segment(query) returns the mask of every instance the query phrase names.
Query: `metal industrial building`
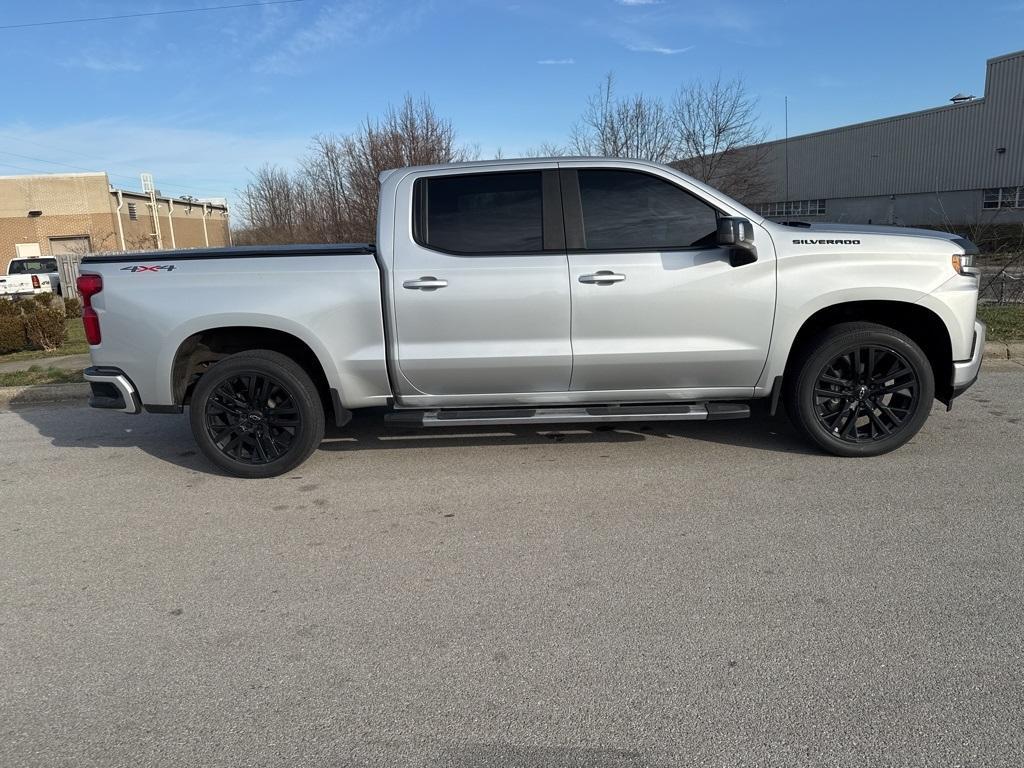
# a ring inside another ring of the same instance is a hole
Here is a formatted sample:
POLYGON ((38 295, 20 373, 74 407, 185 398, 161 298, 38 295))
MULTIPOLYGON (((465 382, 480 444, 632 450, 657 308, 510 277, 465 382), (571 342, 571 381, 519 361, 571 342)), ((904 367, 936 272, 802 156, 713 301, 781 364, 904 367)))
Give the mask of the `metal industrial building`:
POLYGON ((760 200, 748 201, 755 209, 772 218, 905 225, 965 229, 988 224, 1019 224, 1024 222, 1024 50, 988 60, 984 96, 979 98, 957 94, 949 105, 774 141, 744 151, 764 152, 767 175, 765 191, 760 200))

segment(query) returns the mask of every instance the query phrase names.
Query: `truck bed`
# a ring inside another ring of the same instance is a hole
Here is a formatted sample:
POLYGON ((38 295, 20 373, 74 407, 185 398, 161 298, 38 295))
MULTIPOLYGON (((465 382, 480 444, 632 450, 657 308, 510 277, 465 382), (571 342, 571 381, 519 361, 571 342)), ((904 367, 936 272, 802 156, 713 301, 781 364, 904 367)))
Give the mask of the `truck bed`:
POLYGON ((332 256, 355 255, 375 255, 376 251, 373 244, 361 243, 345 243, 341 244, 299 244, 268 246, 243 246, 149 251, 120 252, 89 255, 83 258, 82 264, 109 264, 127 262, 188 261, 195 260, 222 259, 271 258, 293 256, 306 256, 323 255, 332 256))
POLYGON ((194 335, 217 329, 251 329, 251 333, 284 333, 306 345, 322 363, 329 385, 354 404, 383 405, 391 394, 387 373, 380 273, 371 244, 320 244, 133 252, 87 256, 81 263, 80 273, 101 275, 104 288, 91 299, 100 321, 101 343, 90 348, 94 366, 118 366, 131 378, 145 406, 167 407, 176 403, 172 382, 173 368, 194 335))

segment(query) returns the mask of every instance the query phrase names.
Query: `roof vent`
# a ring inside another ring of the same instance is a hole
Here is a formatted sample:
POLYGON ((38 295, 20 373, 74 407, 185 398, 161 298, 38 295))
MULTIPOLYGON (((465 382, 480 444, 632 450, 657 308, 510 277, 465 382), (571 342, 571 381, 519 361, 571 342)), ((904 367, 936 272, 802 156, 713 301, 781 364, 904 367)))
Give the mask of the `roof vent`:
POLYGON ((966 95, 961 92, 953 96, 950 100, 952 103, 957 104, 974 100, 976 96, 970 95, 966 95))

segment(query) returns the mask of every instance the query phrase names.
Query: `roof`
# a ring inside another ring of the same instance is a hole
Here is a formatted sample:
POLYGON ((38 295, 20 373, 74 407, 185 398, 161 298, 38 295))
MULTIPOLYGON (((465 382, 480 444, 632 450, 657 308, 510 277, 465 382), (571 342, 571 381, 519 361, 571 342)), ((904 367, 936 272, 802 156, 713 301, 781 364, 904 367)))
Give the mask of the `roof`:
MULTIPOLYGON (((825 136, 859 129, 870 126, 882 125, 896 122, 949 111, 974 109, 982 106, 989 95, 990 83, 990 78, 986 77, 985 97, 971 97, 969 100, 946 104, 906 113, 874 119, 809 133, 793 135, 787 138, 791 142, 807 138, 825 136)), ((987 59, 986 66, 990 70, 993 64, 1024 56, 1024 50, 987 59)), ((784 143, 788 140, 784 138, 765 142, 759 146, 768 146, 784 143)))
MULTIPOLYGON (((0 181, 37 180, 75 178, 106 178, 111 193, 120 192, 125 195, 147 200, 149 199, 149 195, 143 192, 116 188, 109 184, 109 173, 102 171, 94 172, 63 172, 41 173, 0 176, 0 181)), ((226 203, 220 203, 207 199, 196 198, 190 201, 180 197, 165 195, 157 195, 162 200, 172 200, 183 205, 206 205, 212 208, 227 211, 228 207, 226 203)))
MULTIPOLYGON (((173 200, 176 204, 180 204, 184 206, 202 207, 204 205, 214 209, 227 211, 229 207, 225 204, 215 203, 197 198, 190 200, 184 198, 161 194, 157 194, 158 200, 173 200)), ((115 188, 112 185, 111 190, 112 195, 119 192, 124 196, 136 198, 148 201, 150 199, 147 193, 115 188)))
MULTIPOLYGON (((1019 129, 1024 119, 1024 50, 991 59, 987 62, 984 97, 802 135, 746 148, 742 152, 763 152, 766 182, 761 201, 855 198, 977 190, 1020 185, 1024 179, 1024 133, 1019 129)), ((936 216, 947 216, 940 201, 929 198, 936 216)))
POLYGON ((742 204, 707 184, 686 174, 674 166, 646 160, 628 158, 572 156, 552 157, 505 158, 430 165, 414 166, 388 170, 381 173, 379 178, 382 185, 395 174, 434 172, 465 169, 470 170, 483 167, 497 168, 546 165, 556 163, 596 163, 607 167, 645 169, 685 180, 685 182, 721 204, 727 209, 733 209, 733 215, 737 214, 753 219, 760 219, 759 215, 742 204))
POLYGON ((0 180, 38 179, 43 178, 70 178, 93 177, 105 177, 108 175, 104 172, 55 172, 53 173, 36 173, 0 176, 0 180))

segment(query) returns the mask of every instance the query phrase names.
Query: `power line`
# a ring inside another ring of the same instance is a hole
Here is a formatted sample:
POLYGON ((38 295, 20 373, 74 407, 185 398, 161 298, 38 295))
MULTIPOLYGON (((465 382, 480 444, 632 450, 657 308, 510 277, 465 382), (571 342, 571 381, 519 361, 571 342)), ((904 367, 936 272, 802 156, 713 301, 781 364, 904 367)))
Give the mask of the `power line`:
MULTIPOLYGON (((14 141, 27 144, 44 149, 56 151, 62 155, 74 155, 94 161, 102 165, 109 176, 127 179, 138 180, 137 175, 113 172, 107 169, 112 165, 118 165, 108 159, 30 140, 23 138, 0 133, 0 147, 3 140, 14 141)), ((220 186, 226 183, 221 179, 215 179, 200 177, 190 177, 188 185, 174 183, 174 176, 167 182, 161 174, 161 182, 164 186, 168 186, 192 189, 196 183, 220 186)), ((1 154, 53 165, 60 165, 77 170, 86 171, 95 171, 95 166, 88 168, 42 158, 24 155, 0 149, 1 154)))
POLYGON ((0 25, 0 30, 17 29, 92 22, 121 20, 148 17, 205 12, 213 11, 277 5, 305 2, 305 0, 263 0, 259 2, 251 2, 186 9, 180 9, 146 12, 99 17, 88 17, 16 24, 0 25))
MULTIPOLYGON (((44 164, 59 166, 82 172, 92 172, 96 169, 30 156, 0 150, 0 154, 44 164)), ((195 185, 188 185, 162 181, 160 186, 182 189, 197 192, 195 185)), ((108 176, 126 179, 137 180, 137 177, 109 171, 104 171, 108 176)), ((17 168, 35 173, 38 171, 6 163, 0 163, 8 167, 17 168)), ((223 190, 218 196, 225 196, 223 190)), ((208 178, 204 181, 211 182, 208 178)), ((218 184, 222 182, 214 182, 218 184)))

